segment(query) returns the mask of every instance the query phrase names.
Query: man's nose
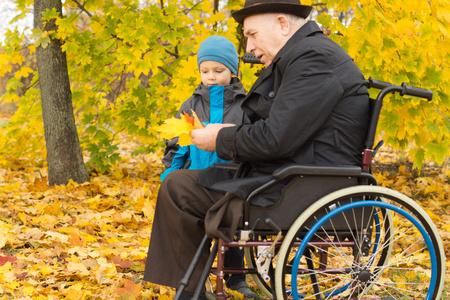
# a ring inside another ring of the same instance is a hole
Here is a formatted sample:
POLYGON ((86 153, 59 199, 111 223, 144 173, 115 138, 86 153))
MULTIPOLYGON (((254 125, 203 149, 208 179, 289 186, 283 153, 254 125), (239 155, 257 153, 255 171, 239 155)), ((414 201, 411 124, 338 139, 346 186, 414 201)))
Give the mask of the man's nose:
POLYGON ((255 46, 252 42, 248 41, 247 40, 246 51, 247 53, 251 53, 255 50, 255 46))

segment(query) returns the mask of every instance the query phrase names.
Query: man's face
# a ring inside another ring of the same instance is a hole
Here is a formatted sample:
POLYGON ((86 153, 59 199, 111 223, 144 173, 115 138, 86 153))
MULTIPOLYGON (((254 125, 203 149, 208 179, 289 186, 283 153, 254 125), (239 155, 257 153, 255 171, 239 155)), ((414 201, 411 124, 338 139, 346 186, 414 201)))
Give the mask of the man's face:
POLYGON ((253 15, 246 18, 243 23, 244 27, 244 34, 247 40, 246 52, 253 53, 257 57, 267 66, 271 64, 274 58, 284 44, 280 24, 276 21, 277 14, 259 14, 257 15, 253 15))
POLYGON ((228 67, 221 63, 216 61, 202 61, 199 67, 202 83, 207 86, 216 85, 229 85, 231 81, 233 75, 228 67))

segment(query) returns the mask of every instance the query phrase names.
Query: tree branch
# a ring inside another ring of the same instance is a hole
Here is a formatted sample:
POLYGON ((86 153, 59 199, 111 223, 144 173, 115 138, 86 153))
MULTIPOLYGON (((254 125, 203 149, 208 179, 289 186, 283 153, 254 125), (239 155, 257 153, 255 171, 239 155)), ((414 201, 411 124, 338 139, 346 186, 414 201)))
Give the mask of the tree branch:
POLYGON ((176 47, 178 46, 175 46, 176 52, 174 53, 169 51, 166 49, 165 50, 166 54, 167 52, 168 54, 174 56, 177 60, 179 57, 178 53, 176 53, 177 52, 178 52, 176 47))
POLYGON ((434 107, 435 111, 436 111, 444 118, 449 121, 450 121, 450 118, 445 115, 441 110, 432 103, 430 104, 434 107))
POLYGON ((385 10, 379 1, 377 0, 376 2, 380 8, 381 8, 384 13, 385 11, 385 10))
POLYGON ((73 0, 73 2, 77 4, 78 7, 90 17, 93 17, 93 15, 88 11, 86 9, 78 0, 73 0))
POLYGON ((158 70, 159 69, 165 73, 170 77, 172 78, 174 76, 172 74, 162 67, 160 66, 158 66, 158 70))

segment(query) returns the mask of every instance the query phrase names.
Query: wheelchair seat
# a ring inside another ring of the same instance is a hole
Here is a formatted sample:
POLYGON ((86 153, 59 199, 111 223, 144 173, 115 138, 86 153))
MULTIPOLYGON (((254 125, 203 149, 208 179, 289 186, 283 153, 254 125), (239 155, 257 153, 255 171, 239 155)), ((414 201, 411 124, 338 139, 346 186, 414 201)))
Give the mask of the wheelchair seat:
POLYGON ((280 200, 275 205, 267 207, 262 207, 251 205, 251 199, 248 200, 246 208, 248 224, 244 227, 251 228, 256 231, 274 230, 273 224, 277 225, 277 230, 287 231, 298 216, 307 208, 316 201, 326 195, 332 192, 346 187, 358 185, 359 179, 367 176, 361 172, 361 168, 352 166, 334 167, 307 166, 292 165, 276 170, 273 175, 276 181, 291 177, 290 181, 282 191, 280 200))

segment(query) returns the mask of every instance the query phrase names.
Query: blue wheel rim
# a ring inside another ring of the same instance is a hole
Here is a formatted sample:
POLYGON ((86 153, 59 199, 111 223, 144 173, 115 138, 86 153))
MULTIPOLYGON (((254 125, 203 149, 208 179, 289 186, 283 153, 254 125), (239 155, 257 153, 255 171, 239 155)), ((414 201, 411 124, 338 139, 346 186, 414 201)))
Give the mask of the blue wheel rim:
POLYGON ((292 295, 294 299, 299 300, 299 295, 297 285, 298 266, 301 257, 306 248, 307 244, 317 230, 327 221, 338 214, 344 211, 359 207, 378 207, 393 210, 406 218, 413 223, 422 235, 429 249, 432 267, 432 270, 429 289, 425 300, 431 300, 432 294, 436 286, 437 268, 437 260, 434 247, 430 237, 420 222, 404 210, 392 204, 378 201, 369 200, 367 201, 360 201, 346 204, 335 209, 324 216, 310 229, 308 231, 301 243, 294 260, 291 275, 291 279, 292 295))

